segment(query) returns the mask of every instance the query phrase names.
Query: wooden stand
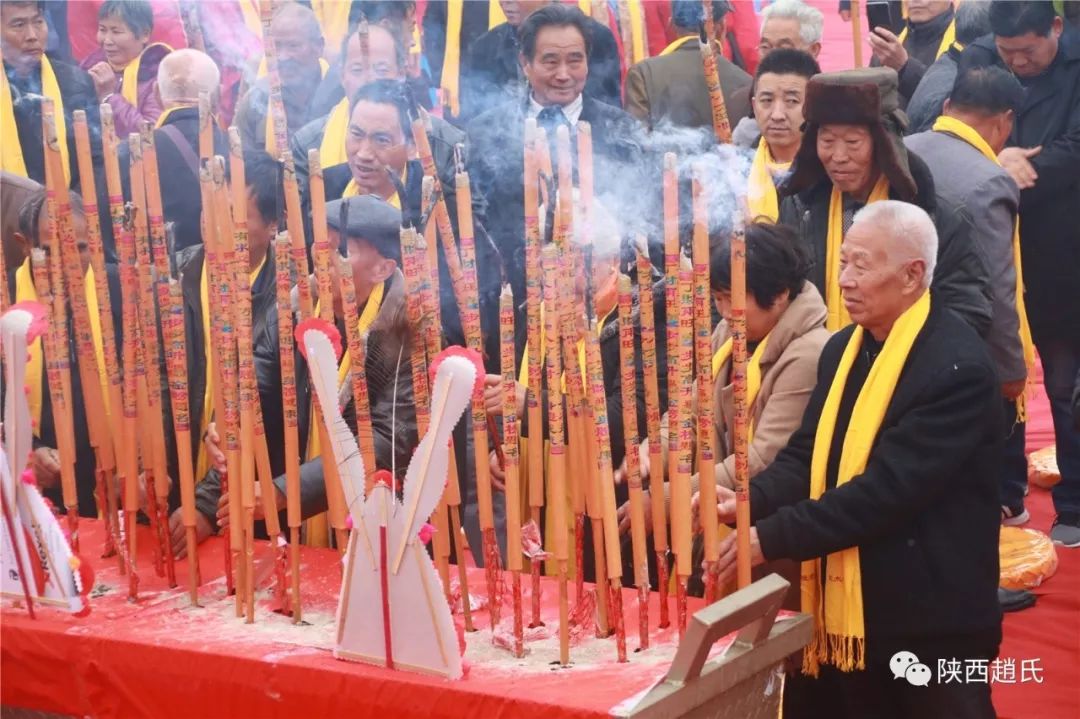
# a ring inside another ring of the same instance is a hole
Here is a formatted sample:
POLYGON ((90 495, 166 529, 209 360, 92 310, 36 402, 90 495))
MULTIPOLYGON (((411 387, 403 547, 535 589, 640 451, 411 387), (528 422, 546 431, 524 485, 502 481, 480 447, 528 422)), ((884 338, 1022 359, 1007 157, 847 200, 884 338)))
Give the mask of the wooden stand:
POLYGON ((614 710, 613 715, 640 719, 663 717, 707 717, 719 719, 772 719, 777 716, 782 696, 781 663, 785 657, 803 648, 811 640, 812 618, 803 614, 776 622, 776 618, 789 583, 777 575, 773 574, 695 613, 692 618, 666 676, 628 711, 614 710), (730 648, 718 658, 705 664, 708 655, 715 641, 737 630, 741 630, 730 648))

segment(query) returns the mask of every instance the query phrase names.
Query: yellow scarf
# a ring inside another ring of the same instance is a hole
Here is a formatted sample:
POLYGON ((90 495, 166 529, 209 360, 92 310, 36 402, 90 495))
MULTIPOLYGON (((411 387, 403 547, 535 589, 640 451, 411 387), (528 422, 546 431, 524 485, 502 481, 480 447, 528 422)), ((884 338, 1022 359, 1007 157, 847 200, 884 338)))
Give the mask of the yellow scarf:
MULTIPOLYGON (((460 94, 461 34, 463 19, 464 0, 447 0, 447 23, 444 54, 440 86, 443 97, 443 106, 449 106, 452 115, 456 117, 460 114, 460 94)), ((506 18, 497 0, 489 0, 488 30, 506 22, 506 18)))
MULTIPOLYGON (((1019 224, 1019 216, 1017 216, 1013 234, 1012 247, 1016 276, 1015 302, 1019 323, 1019 334, 1029 381, 1035 357, 1033 341, 1026 311, 1025 290, 1023 279, 1019 224)), ((958 119, 943 115, 938 118, 933 126, 934 131, 949 133, 966 142, 978 150, 988 159, 1000 165, 996 155, 979 133, 973 128, 958 119)), ((1027 421, 1025 396, 1023 392, 1017 399, 1018 421, 1027 421)))
MULTIPOLYGON (((382 283, 373 288, 358 319, 357 325, 361 335, 366 334, 378 315, 386 291, 386 283, 382 283)), ((309 461, 321 455, 321 446, 314 416, 312 416, 309 429, 308 454, 309 461)), ((351 367, 351 356, 347 345, 339 363, 337 384, 339 389, 344 382, 351 367)), ((321 299, 315 309, 315 316, 319 316, 321 307, 321 299)))
MULTIPOLYGON (((0 145, 0 164, 3 170, 25 177, 29 177, 18 137, 17 125, 14 114, 13 100, 6 72, 0 72, 0 135, 4 138, 0 145)), ((41 55, 41 72, 42 94, 52 99, 54 104, 56 128, 59 148, 66 182, 70 183, 70 170, 67 141, 65 108, 57 79, 47 56, 41 55)))
MULTIPOLYGON (((835 332, 852 323, 844 304, 839 284, 840 250, 843 240, 843 204, 842 193, 834 186, 832 190, 829 209, 829 220, 826 247, 825 280, 827 315, 826 328, 831 332, 835 332)), ((878 179, 869 196, 867 204, 888 199, 889 185, 886 177, 883 173, 878 179)))
POLYGON ((168 120, 172 113, 185 109, 197 108, 197 105, 189 103, 184 103, 164 110, 155 123, 155 129, 161 128, 168 120))
POLYGON ((748 181, 747 199, 752 217, 766 216, 771 222, 776 222, 778 215, 778 201, 774 178, 774 173, 785 171, 790 167, 791 163, 778 163, 773 160, 766 140, 762 137, 760 141, 751 166, 748 181))
POLYGON ((349 98, 343 98, 339 104, 335 106, 328 117, 320 147, 320 158, 324 167, 329 167, 344 163, 348 160, 345 148, 345 139, 349 121, 349 98))
POLYGON ((128 103, 134 107, 138 108, 138 75, 140 68, 142 59, 146 52, 156 47, 160 47, 165 48, 167 52, 172 52, 173 48, 164 43, 152 43, 144 48, 140 55, 128 64, 123 71, 121 89, 121 95, 128 103))
MULTIPOLYGON (((804 651, 803 672, 816 677, 821 662, 845 671, 865 669, 865 631, 859 548, 853 547, 830 554, 825 560, 824 598, 822 594, 822 559, 803 561, 801 571, 801 609, 815 618, 814 638, 804 651)), ((928 316, 930 308, 930 294, 927 290, 894 324, 857 397, 843 442, 836 481, 837 489, 863 472, 910 351, 928 316)), ((826 492, 827 468, 842 397, 853 365, 862 345, 864 329, 860 326, 854 328, 834 377, 818 422, 811 463, 809 498, 817 500, 826 492)))
MULTIPOLYGON (((956 40, 956 22, 954 18, 947 27, 943 35, 937 51, 935 55, 935 60, 939 58, 946 53, 956 40)), ((903 45, 908 35, 908 28, 906 25, 898 36, 898 41, 903 45)))
POLYGON ((352 3, 341 0, 312 0, 311 7, 319 22, 326 45, 336 51, 340 48, 348 29, 349 12, 352 3))
MULTIPOLYGON (((266 152, 276 159, 279 157, 275 134, 275 126, 268 96, 268 103, 265 121, 265 146, 266 152)), ((330 66, 325 59, 319 57, 320 73, 320 79, 324 79, 330 66)), ((265 57, 259 66, 258 77, 264 77, 267 73, 265 57)), ((325 162, 323 166, 329 166, 325 162)))
MULTIPOLYGON (((343 192, 342 197, 344 198, 357 196, 361 194, 360 189, 355 180, 350 180, 343 192)), ((400 211, 401 208, 401 204, 399 196, 397 192, 396 192, 384 201, 400 211)), ((404 172, 401 180, 404 182, 404 172)))
POLYGON ((698 40, 698 35, 689 35, 677 39, 671 43, 659 53, 660 56, 664 56, 672 53, 679 49, 680 47, 688 42, 698 40))
MULTIPOLYGON (((26 380, 29 388, 28 400, 34 435, 40 437, 40 429, 43 393, 43 385, 42 381, 44 365, 41 338, 36 338, 28 348, 28 360, 26 370, 26 380)), ((84 284, 92 335, 99 373, 99 378, 105 398, 105 407, 108 415, 107 372, 105 368, 102 335, 93 267, 87 269, 84 284)), ((16 289, 15 302, 38 301, 34 285, 30 260, 28 257, 15 273, 16 289)))
MULTIPOLYGON (((200 285, 201 314, 203 333, 204 359, 206 370, 206 375, 203 405, 199 436, 204 436, 213 411, 214 376, 210 370, 212 366, 212 348, 209 293, 208 288, 208 274, 204 258, 201 274, 200 285)), ((209 461, 204 444, 200 443, 196 467, 196 481, 201 481, 209 469, 209 461)), ((257 268, 249 274, 249 286, 253 286, 266 264, 267 257, 265 255, 257 268)))
MULTIPOLYGON (((749 360, 747 370, 747 407, 751 411, 760 389, 762 379, 761 366, 761 360, 768 342, 769 336, 767 335, 757 345, 749 360)), ((723 366, 730 359, 733 348, 733 340, 730 336, 714 354, 712 360, 712 372, 714 380, 716 380, 723 366)), ((753 436, 753 416, 752 411, 749 425, 748 442, 752 442, 753 436)))
POLYGON ((261 39, 263 30, 258 2, 258 0, 239 0, 239 4, 243 17, 244 23, 250 32, 261 39))

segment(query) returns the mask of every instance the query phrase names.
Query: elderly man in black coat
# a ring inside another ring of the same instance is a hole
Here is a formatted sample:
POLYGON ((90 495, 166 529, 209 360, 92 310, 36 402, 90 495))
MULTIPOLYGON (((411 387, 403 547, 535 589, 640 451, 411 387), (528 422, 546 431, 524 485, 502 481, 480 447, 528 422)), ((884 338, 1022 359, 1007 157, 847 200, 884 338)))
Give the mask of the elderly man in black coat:
MULTIPOLYGON (((940 661, 995 658, 1001 638, 1001 613, 997 602, 999 509, 997 466, 1001 452, 1001 392, 994 364, 978 335, 928 291, 935 264, 937 235, 929 216, 915 205, 885 200, 862 209, 843 243, 841 282, 845 303, 854 323, 833 336, 823 350, 817 380, 800 427, 772 464, 751 481, 751 564, 784 558, 802 561, 802 609, 818 619, 814 639, 803 658, 804 673, 819 674, 817 681, 798 675, 789 678, 784 716, 841 717, 994 717, 989 684, 944 682, 940 661)), ((735 572, 735 535, 721 543, 720 575, 735 572)), ((735 518, 734 492, 720 487, 719 512, 724 522, 735 518)))
POLYGON ((1059 545, 1080 548, 1080 431, 1075 428, 1071 397, 1080 366, 1080 301, 1075 300, 1080 282, 1080 229, 1075 216, 1080 197, 1080 33, 1056 16, 1049 2, 992 2, 989 18, 994 35, 972 44, 961 58, 961 72, 972 65, 1003 64, 1028 89, 1023 103, 1016 114, 1013 131, 998 160, 1020 187, 1020 236, 1028 315, 1034 340, 1044 371, 1044 382, 1051 405, 1061 480, 1052 490, 1057 517, 1050 536, 1059 545))
POLYGON ((510 101, 476 117, 467 128, 470 142, 469 172, 476 190, 487 200, 486 227, 502 256, 506 277, 519 303, 525 295, 523 168, 524 121, 532 117, 548 132, 553 164, 557 164, 555 138, 558 125, 568 126, 572 140, 579 121, 591 124, 596 178, 598 193, 617 179, 619 185, 639 191, 642 185, 633 181, 641 171, 640 125, 626 113, 584 92, 591 70, 588 60, 590 41, 584 14, 576 8, 556 4, 547 6, 529 16, 521 27, 522 61, 531 88, 527 99, 510 101))
POLYGON ((777 189, 780 197, 779 221, 797 229, 809 246, 814 265, 809 278, 823 295, 829 310, 827 328, 836 332, 848 323, 836 281, 839 273, 839 247, 856 211, 873 202, 888 198, 916 204, 933 217, 939 238, 937 264, 932 287, 938 301, 962 316, 982 335, 990 326, 989 275, 970 235, 970 225, 963 207, 947 204, 936 194, 933 178, 925 162, 905 148, 902 138, 905 117, 899 107, 896 72, 888 68, 871 68, 818 74, 808 82, 804 107, 805 120, 803 140, 787 180, 777 189))

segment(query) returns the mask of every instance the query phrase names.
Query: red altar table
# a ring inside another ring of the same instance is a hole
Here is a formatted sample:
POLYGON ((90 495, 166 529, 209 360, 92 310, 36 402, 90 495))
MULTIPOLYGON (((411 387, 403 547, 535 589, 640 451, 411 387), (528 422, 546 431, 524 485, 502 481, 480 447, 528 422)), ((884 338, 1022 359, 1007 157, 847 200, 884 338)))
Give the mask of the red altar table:
MULTIPOLYGON (((234 600, 225 596, 222 540, 214 538, 200 546, 201 571, 200 607, 190 607, 185 589, 186 561, 175 565, 180 586, 172 590, 152 570, 149 532, 139 535, 139 601, 127 602, 127 577, 120 576, 115 559, 99 559, 104 529, 98 521, 81 521, 82 555, 92 559, 96 573, 91 615, 78 619, 55 609, 37 606, 37 620, 6 598, 0 617, 1 704, 79 716, 228 717, 320 716, 529 717, 605 717, 615 705, 646 690, 666 672, 677 642, 673 629, 656 630, 659 611, 655 604, 650 610, 652 648, 637 653, 637 592, 624 592, 629 662, 617 665, 614 638, 599 640, 589 636, 571 647, 571 667, 558 667, 557 636, 526 644, 531 654, 521 661, 492 643, 487 610, 474 611, 475 633, 466 634, 468 674, 458 682, 337 660, 331 654, 341 564, 336 551, 305 549, 302 562, 303 626, 271 611, 269 604, 270 549, 264 544, 256 553, 263 580, 255 625, 235 616, 234 600)), ((554 626, 557 621, 557 583, 544 577, 542 619, 554 626)), ((486 593, 482 569, 469 571, 471 591, 478 600, 486 593)), ((503 609, 504 627, 510 615, 509 600, 503 609)))

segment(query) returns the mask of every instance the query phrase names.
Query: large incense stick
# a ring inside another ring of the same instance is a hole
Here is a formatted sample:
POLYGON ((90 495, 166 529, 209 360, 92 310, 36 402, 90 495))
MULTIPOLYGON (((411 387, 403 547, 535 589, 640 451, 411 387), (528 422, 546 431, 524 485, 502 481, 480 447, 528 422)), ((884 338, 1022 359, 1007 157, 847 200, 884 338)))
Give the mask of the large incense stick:
POLYGON ((287 117, 283 99, 283 93, 275 42, 271 29, 275 3, 270 0, 262 0, 260 10, 260 17, 265 60, 269 85, 269 104, 268 111, 272 117, 273 135, 266 138, 267 150, 275 160, 284 161, 287 167, 292 168, 293 160, 289 147, 287 117))
MULTIPOLYGON (((138 310, 137 274, 135 270, 134 241, 130 219, 125 209, 121 187, 117 149, 118 141, 115 135, 111 106, 106 104, 101 107, 103 154, 111 219, 118 252, 122 302, 122 323, 125 329, 122 348, 122 367, 134 368, 136 361, 138 310)), ((133 601, 137 598, 138 580, 135 564, 135 522, 138 509, 137 490, 138 475, 137 418, 137 385, 134 371, 125 371, 123 375, 122 398, 122 434, 117 446, 121 451, 118 458, 123 480, 123 502, 124 522, 118 522, 118 534, 126 534, 118 545, 129 575, 129 599, 133 601)))
POLYGON ((565 458, 562 393, 561 388, 562 363, 558 317, 558 296, 556 286, 558 262, 558 249, 553 244, 543 248, 542 255, 546 314, 545 319, 549 437, 549 451, 548 462, 551 497, 552 529, 555 538, 550 542, 558 567, 560 624, 559 628, 560 650, 560 663, 564 666, 569 665, 569 625, 567 571, 568 555, 567 497, 565 479, 565 458))
POLYGON ((709 265, 708 208, 702 181, 704 168, 698 162, 693 166, 692 191, 693 234, 692 243, 693 269, 693 301, 696 367, 697 372, 697 470, 699 479, 700 507, 705 508, 701 513, 705 563, 705 596, 708 604, 716 599, 716 577, 712 569, 719 557, 718 517, 715 510, 717 496, 714 474, 713 382, 711 357, 712 323, 712 307, 709 280, 709 265))
MULTIPOLYGON (((499 574, 501 562, 495 532, 489 463, 489 440, 487 428, 487 414, 482 392, 475 392, 472 399, 472 425, 476 473, 477 501, 479 509, 479 522, 482 536, 485 572, 487 581, 491 625, 493 629, 498 623, 500 615, 499 574)), ((462 323, 468 348, 483 355, 473 221, 471 187, 467 173, 460 171, 455 178, 461 260, 461 284, 459 301, 463 306, 462 323)))
MULTIPOLYGON (((637 385, 635 360, 636 352, 632 311, 632 290, 630 277, 620 274, 618 281, 622 413, 625 453, 626 481, 629 489, 631 534, 634 576, 634 580, 639 592, 639 648, 648 648, 649 642, 648 602, 649 592, 649 583, 643 496, 639 465, 639 432, 637 410, 637 385)), ((651 292, 651 287, 647 284, 639 290, 643 294, 651 292)))
POLYGON ((514 655, 518 657, 524 656, 522 599, 520 577, 522 568, 521 535, 521 488, 519 470, 519 438, 515 363, 514 304, 509 284, 503 286, 500 298, 500 355, 503 383, 503 415, 504 463, 508 565, 512 574, 514 655))
MULTIPOLYGON (((576 127, 577 133, 577 160, 580 202, 580 228, 564 230, 580 235, 591 248, 593 240, 592 222, 594 195, 594 183, 593 144, 591 126, 588 122, 579 122, 576 127)), ((583 580, 584 534, 585 486, 580 480, 575 484, 572 480, 575 520, 575 540, 577 556, 577 578, 579 591, 583 580)), ((583 419, 580 415, 588 409, 583 392, 577 398, 582 409, 576 421, 571 411, 571 450, 575 444, 580 448, 589 444, 595 435, 585 430, 581 423, 583 419)), ((606 594, 598 591, 598 634, 605 636, 608 632, 606 594)), ((560 164, 559 183, 559 196, 563 197, 564 173, 560 164)), ((560 162, 563 152, 560 135, 559 140, 560 162)), ((598 534, 593 532, 594 543, 598 541, 598 534)), ((570 476, 580 478, 579 473, 575 472, 570 476)), ((577 311, 577 319, 585 314, 577 311)), ((593 468, 594 464, 588 462, 587 467, 593 468)), ((572 292, 568 295, 575 300, 572 292)), ((566 177, 565 182, 569 182, 570 178, 566 177)), ((568 210, 572 219, 572 210, 568 210)), ((596 547, 599 554, 600 548, 596 547)))
POLYGON ((686 587, 691 572, 691 500, 690 481, 692 468, 693 402, 693 325, 692 266, 684 254, 680 262, 678 282, 678 358, 675 366, 677 397, 677 420, 668 426, 676 439, 675 470, 672 476, 670 497, 672 542, 676 557, 678 623, 681 637, 686 630, 686 587))
MULTIPOLYGON (((122 410, 121 377, 117 353, 116 338, 112 312, 112 306, 104 256, 104 249, 101 233, 95 181, 88 127, 84 110, 76 110, 73 114, 73 128, 82 188, 85 194, 84 204, 87 226, 87 244, 94 276, 94 284, 100 321, 102 353, 105 366, 103 375, 106 379, 103 400, 105 404, 109 431, 112 441, 111 454, 101 461, 112 460, 108 466, 98 465, 97 483, 103 487, 105 500, 99 508, 109 529, 107 544, 117 545, 119 535, 116 492, 112 477, 117 468, 117 460, 121 452, 121 416, 122 410)), ((123 554, 117 552, 121 568, 123 568, 123 554)), ((120 234, 114 226, 115 237, 120 234)))
MULTIPOLYGON (((332 284, 329 272, 329 256, 330 252, 327 234, 325 192, 320 155, 318 149, 311 149, 308 156, 314 242, 313 251, 316 278, 319 289, 320 316, 325 320, 333 321, 333 307, 332 284)), ((329 520, 334 532, 338 549, 342 553, 347 548, 346 505, 344 492, 336 463, 324 461, 324 478, 327 495, 329 520)), ((321 410, 316 397, 313 402, 321 447, 328 448, 330 439, 325 426, 321 419, 321 410)))
POLYGON ((863 50, 861 21, 860 14, 860 0, 851 0, 850 5, 850 21, 852 28, 852 37, 854 49, 854 68, 860 68, 863 66, 863 59, 862 54, 863 50))
POLYGON ((746 254, 745 232, 741 213, 736 213, 731 245, 731 296, 732 376, 734 388, 734 451, 736 504, 737 586, 742 589, 751 583, 750 539, 750 513, 748 448, 749 415, 747 377, 748 355, 746 329, 746 254))
MULTIPOLYGON (((678 361, 678 340, 679 312, 678 307, 679 234, 678 181, 675 154, 668 153, 664 155, 663 170, 663 220, 666 328, 666 355, 669 368, 678 361)), ((678 394, 678 371, 668 371, 668 451, 666 467, 652 467, 658 487, 662 487, 662 475, 658 472, 663 470, 670 487, 677 460, 677 429, 679 405, 676 401, 678 394)), ((666 624, 668 584, 666 580, 667 562, 666 555, 659 567, 661 602, 661 625, 666 624)), ((675 536, 674 515, 670 519, 671 532, 670 537, 673 549, 675 536)))
MULTIPOLYGON (((527 463, 528 499, 531 520, 539 527, 541 523, 540 513, 544 503, 544 443, 542 427, 542 409, 539 401, 541 382, 541 330, 540 309, 542 298, 541 259, 538 202, 538 185, 536 151, 536 120, 530 118, 526 123, 524 195, 527 326, 528 357, 522 359, 528 366, 528 390, 526 401, 530 431, 527 440, 527 463)), ((532 558, 532 609, 530 627, 540 626, 540 584, 539 579, 540 559, 532 558)))
POLYGON ((712 15, 712 8, 713 2, 709 0, 702 0, 703 12, 705 20, 702 35, 699 39, 699 44, 702 60, 702 65, 709 97, 712 122, 715 135, 718 142, 728 144, 732 143, 731 128, 721 87, 713 42, 714 35, 712 15))

